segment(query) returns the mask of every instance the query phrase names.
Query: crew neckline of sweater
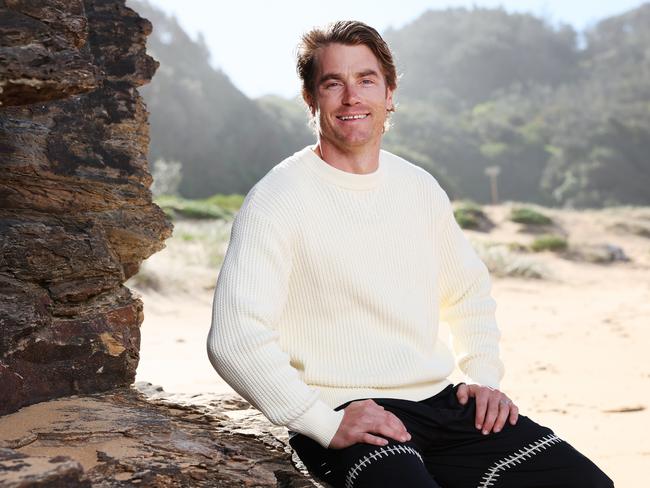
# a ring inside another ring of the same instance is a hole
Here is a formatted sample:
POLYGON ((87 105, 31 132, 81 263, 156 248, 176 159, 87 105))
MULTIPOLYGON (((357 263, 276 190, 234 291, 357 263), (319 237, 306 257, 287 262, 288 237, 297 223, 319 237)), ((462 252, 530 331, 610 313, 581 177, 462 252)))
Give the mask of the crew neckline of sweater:
POLYGON ((314 150, 316 146, 306 146, 298 155, 304 157, 308 164, 307 165, 321 177, 326 180, 340 187, 355 190, 366 190, 376 188, 381 182, 384 176, 385 170, 384 152, 380 150, 378 167, 373 173, 360 174, 348 172, 337 168, 327 163, 316 154, 314 150))

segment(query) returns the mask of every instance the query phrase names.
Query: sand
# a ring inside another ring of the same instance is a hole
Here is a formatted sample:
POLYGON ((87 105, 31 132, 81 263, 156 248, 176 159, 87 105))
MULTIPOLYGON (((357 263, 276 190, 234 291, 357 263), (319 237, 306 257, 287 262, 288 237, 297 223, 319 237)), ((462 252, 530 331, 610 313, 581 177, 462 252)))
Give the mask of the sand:
MULTIPOLYGON (((624 222, 650 226, 650 208, 622 208, 602 211, 542 210, 560 224, 572 247, 605 243, 621 247, 632 261, 596 264, 565 259, 552 252, 536 253, 525 256, 547 269, 548 277, 543 280, 493 277, 493 295, 497 302, 497 319, 502 331, 502 354, 507 372, 501 387, 519 406, 522 413, 547 426, 590 458, 613 478, 618 488, 638 486, 645 463, 650 462, 650 308, 650 238, 610 229, 613 224, 624 222)), ((194 393, 233 391, 216 375, 207 358, 205 343, 210 324, 213 287, 218 273, 219 258, 211 254, 216 246, 222 254, 228 241, 210 241, 206 234, 227 236, 229 227, 220 222, 179 222, 167 248, 147 262, 143 274, 152 277, 157 290, 139 287, 145 306, 140 364, 137 379, 163 385, 166 391, 194 393), (206 237, 197 239, 187 237, 194 234, 206 237)), ((497 226, 489 233, 465 231, 473 241, 530 243, 534 236, 506 218, 511 204, 483 207, 497 226)))

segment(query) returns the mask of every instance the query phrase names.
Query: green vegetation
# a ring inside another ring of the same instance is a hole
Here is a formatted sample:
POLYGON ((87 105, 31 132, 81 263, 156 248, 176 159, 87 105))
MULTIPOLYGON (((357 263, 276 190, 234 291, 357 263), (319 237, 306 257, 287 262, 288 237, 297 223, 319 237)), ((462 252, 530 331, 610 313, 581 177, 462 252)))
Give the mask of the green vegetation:
POLYGON ((462 201, 454 210, 454 216, 460 227, 464 229, 476 229, 480 228, 481 221, 487 219, 487 217, 481 208, 475 203, 471 201, 462 201))
POLYGON ((555 235, 544 235, 540 236, 534 240, 530 247, 534 252, 549 251, 554 251, 554 252, 567 250, 568 244, 567 240, 563 237, 555 235))
MULTIPOLYGON (((619 205, 650 205, 650 165, 650 96, 647 75, 650 70, 650 2, 622 14, 604 19, 583 32, 532 15, 487 8, 431 10, 401 28, 382 32, 399 60, 399 71, 405 74, 399 85, 397 111, 391 116, 393 127, 385 134, 384 147, 399 149, 431 174, 445 176, 441 185, 456 198, 463 196, 482 202, 490 201, 490 187, 484 168, 499 165, 498 190, 502 200, 533 202, 540 205, 580 208, 619 205)), ((300 98, 264 97, 252 101, 234 86, 223 72, 210 67, 209 52, 202 38, 191 39, 174 20, 149 4, 135 1, 129 2, 155 26, 147 42, 150 53, 162 63, 151 83, 140 88, 150 113, 151 135, 149 161, 181 161, 182 165, 179 193, 188 198, 205 198, 215 193, 246 193, 275 164, 315 140, 307 126, 306 108, 300 98)))
POLYGON ((531 208, 527 207, 518 207, 511 210, 510 216, 510 220, 515 222, 524 224, 529 225, 549 225, 553 222, 549 217, 531 208))
MULTIPOLYGON (((166 195, 158 197, 154 200, 172 220, 180 216, 193 219, 228 219, 233 217, 243 202, 244 196, 236 194, 229 195, 217 195, 204 199, 191 200, 176 196, 166 195)), ((184 237, 181 237, 185 240, 189 240, 184 237)))
POLYGON ((244 201, 245 195, 237 194, 224 195, 222 194, 217 194, 212 196, 205 199, 205 202, 219 206, 221 208, 234 214, 238 211, 244 201))

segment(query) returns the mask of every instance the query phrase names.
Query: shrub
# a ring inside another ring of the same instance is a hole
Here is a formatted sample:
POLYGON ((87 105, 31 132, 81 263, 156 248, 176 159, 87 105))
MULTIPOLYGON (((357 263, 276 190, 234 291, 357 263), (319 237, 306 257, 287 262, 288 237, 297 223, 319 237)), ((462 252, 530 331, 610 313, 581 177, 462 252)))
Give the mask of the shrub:
POLYGON ((233 214, 237 212, 240 208, 244 200, 245 195, 237 194, 223 195, 225 194, 216 194, 204 200, 220 207, 233 213, 233 214))
POLYGON ((230 208, 224 208, 213 201, 214 196, 207 199, 197 200, 186 199, 176 196, 167 195, 158 197, 154 200, 156 204, 162 208, 165 213, 173 219, 179 216, 196 219, 228 219, 236 212, 231 210, 233 203, 230 203, 230 208))
POLYGON ((516 277, 530 279, 545 279, 550 275, 544 265, 526 257, 518 255, 510 250, 508 245, 492 243, 484 243, 472 241, 472 245, 481 259, 485 264, 492 275, 499 277, 516 277))
POLYGON ((153 180, 150 190, 155 197, 162 195, 176 195, 182 178, 182 163, 175 161, 168 161, 160 158, 151 164, 151 172, 153 180))
POLYGON ((568 245, 567 240, 563 237, 555 235, 544 235, 535 239, 531 245, 531 249, 536 252, 545 251, 547 250, 552 251, 562 251, 567 249, 568 245))
POLYGON ((531 208, 525 207, 521 207, 519 208, 512 208, 510 215, 510 220, 515 222, 524 224, 529 225, 548 225, 552 223, 551 219, 545 215, 531 208))
POLYGON ((454 210, 454 216, 460 227, 464 229, 471 229, 475 230, 482 227, 482 223, 488 220, 487 216, 479 206, 473 202, 469 201, 466 201, 459 204, 454 210))

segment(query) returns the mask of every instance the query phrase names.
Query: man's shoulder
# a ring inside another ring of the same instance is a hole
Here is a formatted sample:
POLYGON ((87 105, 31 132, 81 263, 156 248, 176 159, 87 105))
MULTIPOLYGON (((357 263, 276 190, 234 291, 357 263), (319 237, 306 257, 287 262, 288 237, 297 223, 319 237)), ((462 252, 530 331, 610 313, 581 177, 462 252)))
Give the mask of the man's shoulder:
POLYGON ((250 207, 258 210, 266 214, 276 215, 280 213, 290 213, 292 208, 295 207, 295 202, 307 176, 301 163, 306 151, 310 150, 309 145, 284 159, 273 167, 250 189, 245 198, 243 207, 250 207))
POLYGON ((385 163, 391 173, 395 176, 411 179, 431 188, 434 191, 441 191, 442 187, 436 178, 422 167, 410 161, 403 157, 382 148, 380 153, 382 158, 382 162, 385 163))
POLYGON ((311 150, 309 146, 297 151, 272 167, 256 184, 255 187, 268 188, 272 188, 276 191, 287 189, 295 188, 295 182, 304 178, 305 174, 303 166, 301 163, 307 152, 311 150))

